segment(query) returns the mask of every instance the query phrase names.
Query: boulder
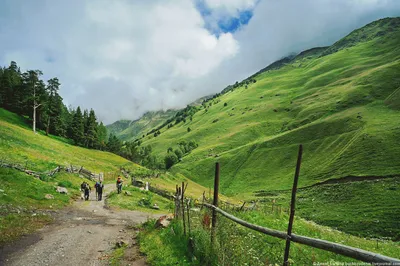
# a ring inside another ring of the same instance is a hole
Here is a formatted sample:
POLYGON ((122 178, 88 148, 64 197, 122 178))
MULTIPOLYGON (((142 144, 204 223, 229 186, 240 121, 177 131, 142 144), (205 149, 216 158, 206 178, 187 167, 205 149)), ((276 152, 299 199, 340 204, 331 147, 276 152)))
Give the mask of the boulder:
POLYGON ((54 196, 50 194, 46 194, 45 197, 45 198, 51 200, 49 199, 54 199, 54 196))
POLYGON ((126 191, 123 193, 127 196, 132 196, 131 192, 127 191, 126 191))
POLYGON ((163 215, 165 216, 161 216, 156 222, 156 228, 163 227, 161 228, 165 228, 169 226, 171 219, 172 221, 172 216, 168 215, 163 215))
POLYGON ((161 208, 156 204, 155 204, 150 208, 158 210, 161 208))
POLYGON ((67 189, 63 187, 57 186, 56 191, 61 194, 68 194, 68 190, 67 189))
POLYGON ((120 241, 117 241, 115 246, 117 247, 115 248, 120 248, 126 246, 127 246, 130 244, 126 241, 121 239, 120 241))

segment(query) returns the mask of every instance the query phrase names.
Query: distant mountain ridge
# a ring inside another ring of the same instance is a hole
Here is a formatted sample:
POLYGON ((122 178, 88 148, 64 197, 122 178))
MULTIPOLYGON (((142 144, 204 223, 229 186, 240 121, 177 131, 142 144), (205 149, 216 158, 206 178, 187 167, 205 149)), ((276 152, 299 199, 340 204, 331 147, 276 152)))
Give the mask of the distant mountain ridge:
POLYGON ((150 111, 145 113, 141 118, 134 120, 120 120, 106 126, 109 132, 115 135, 120 139, 124 141, 133 140, 147 134, 151 129, 160 126, 163 122, 169 118, 174 116, 178 111, 176 110, 169 110, 163 111, 150 111))

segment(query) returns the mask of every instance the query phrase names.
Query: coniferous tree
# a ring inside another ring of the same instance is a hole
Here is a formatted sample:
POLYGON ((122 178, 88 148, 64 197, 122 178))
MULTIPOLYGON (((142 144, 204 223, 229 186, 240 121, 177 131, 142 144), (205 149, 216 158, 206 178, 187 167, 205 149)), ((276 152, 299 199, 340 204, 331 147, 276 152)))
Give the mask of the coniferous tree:
POLYGON ((107 138, 107 129, 101 121, 97 128, 97 135, 98 141, 97 139, 98 145, 98 149, 103 150, 106 148, 107 138))
POLYGON ((109 139, 107 143, 107 150, 114 153, 118 153, 121 149, 122 145, 121 141, 113 134, 110 134, 109 139))
POLYGON ((88 116, 86 124, 86 131, 87 129, 86 136, 86 147, 91 148, 96 148, 98 142, 97 127, 97 123, 95 113, 93 109, 91 109, 88 116))
POLYGON ((78 107, 76 110, 72 120, 71 131, 71 137, 74 141, 75 144, 78 145, 82 146, 84 143, 84 123, 82 113, 80 108, 78 105, 78 107))
POLYGON ((58 92, 60 84, 58 78, 55 78, 48 80, 47 88, 49 95, 46 107, 48 108, 46 113, 47 117, 46 126, 46 134, 50 133, 55 135, 59 135, 62 131, 61 127, 62 127, 61 117, 62 109, 62 99, 58 92))

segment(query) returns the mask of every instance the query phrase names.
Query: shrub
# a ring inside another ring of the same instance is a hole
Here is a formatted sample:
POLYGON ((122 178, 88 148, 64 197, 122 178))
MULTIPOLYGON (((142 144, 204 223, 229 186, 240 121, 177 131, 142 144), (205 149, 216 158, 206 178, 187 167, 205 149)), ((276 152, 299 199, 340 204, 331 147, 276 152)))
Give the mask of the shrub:
POLYGON ((175 154, 178 158, 179 159, 183 157, 183 151, 182 153, 181 149, 175 149, 174 154, 175 152, 175 154))
POLYGON ((170 169, 174 164, 178 162, 178 158, 175 153, 170 153, 166 155, 164 159, 166 169, 170 169))
POLYGON ((139 200, 138 205, 142 207, 151 207, 153 205, 152 202, 152 197, 153 197, 152 193, 148 193, 146 197, 139 200))
POLYGON ((189 126, 187 129, 187 132, 190 132, 191 130, 191 128, 189 126))

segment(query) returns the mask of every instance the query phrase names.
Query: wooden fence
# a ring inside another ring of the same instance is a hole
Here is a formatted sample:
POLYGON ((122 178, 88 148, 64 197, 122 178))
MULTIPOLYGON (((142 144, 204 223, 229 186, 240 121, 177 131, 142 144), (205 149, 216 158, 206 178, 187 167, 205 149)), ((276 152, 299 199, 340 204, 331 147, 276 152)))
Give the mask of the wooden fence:
MULTIPOLYGON (((219 173, 219 163, 216 163, 216 167, 214 183, 214 193, 213 204, 205 203, 205 196, 203 192, 203 203, 200 205, 211 209, 213 213, 212 216, 211 239, 212 245, 215 240, 215 234, 217 219, 217 213, 242 226, 267 235, 285 240, 286 244, 283 261, 283 265, 289 265, 289 259, 290 243, 293 242, 309 246, 315 248, 328 251, 355 259, 370 263, 381 263, 385 265, 400 265, 400 259, 393 258, 379 254, 356 248, 328 241, 304 236, 298 235, 292 233, 293 222, 295 211, 295 204, 298 178, 299 178, 302 154, 302 146, 300 144, 293 186, 292 191, 292 195, 289 213, 289 220, 288 231, 284 232, 252 224, 232 215, 218 207, 219 173)), ((185 234, 186 234, 184 195, 186 187, 182 182, 182 187, 176 188, 175 203, 175 217, 180 217, 182 214, 184 230, 185 234)), ((187 219, 190 223, 189 211, 187 213, 187 219)), ((244 209, 244 204, 240 207, 244 209)))
POLYGON ((58 166, 54 169, 49 170, 44 172, 39 172, 31 170, 27 168, 28 164, 28 161, 24 166, 20 164, 16 163, 13 163, 2 160, 0 160, 0 167, 5 168, 9 168, 17 170, 25 173, 39 179, 42 176, 49 176, 51 177, 62 170, 64 170, 69 173, 77 173, 82 175, 88 179, 92 180, 97 179, 102 179, 103 178, 103 174, 101 173, 97 174, 90 171, 84 168, 83 166, 79 167, 71 165, 65 166, 67 167, 58 166))

